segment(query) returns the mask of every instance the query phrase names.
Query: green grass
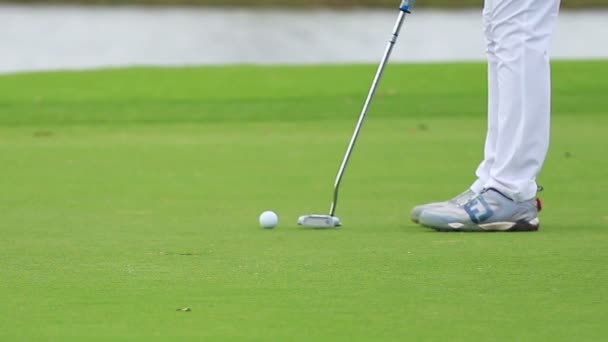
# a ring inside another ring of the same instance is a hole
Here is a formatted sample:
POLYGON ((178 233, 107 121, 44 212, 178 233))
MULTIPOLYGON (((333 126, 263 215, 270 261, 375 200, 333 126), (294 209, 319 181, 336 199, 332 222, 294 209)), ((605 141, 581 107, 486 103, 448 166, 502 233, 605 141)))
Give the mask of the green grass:
POLYGON ((405 340, 597 341, 607 337, 608 228, 607 191, 608 61, 558 62, 554 65, 553 145, 539 182, 545 186, 541 232, 516 234, 443 234, 429 231, 408 222, 409 209, 415 204, 450 197, 468 187, 481 154, 485 125, 485 67, 480 64, 392 65, 387 73, 344 180, 338 212, 345 227, 331 231, 301 230, 294 223, 299 214, 327 211, 335 173, 376 66, 242 67, 170 69, 137 69, 24 74, 0 77, 0 333, 0 341, 68 340, 251 340, 268 341, 405 340), (257 217, 264 208, 278 211, 281 221, 276 230, 258 229, 257 217), (192 312, 175 311, 187 306, 192 312))

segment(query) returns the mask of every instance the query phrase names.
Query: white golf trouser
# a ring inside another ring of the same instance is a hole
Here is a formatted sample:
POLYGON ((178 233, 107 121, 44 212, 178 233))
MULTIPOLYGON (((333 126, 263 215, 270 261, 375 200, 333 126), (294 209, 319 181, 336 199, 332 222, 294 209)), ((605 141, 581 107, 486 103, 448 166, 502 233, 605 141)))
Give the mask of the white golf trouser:
POLYGON ((523 201, 535 198, 537 190, 536 178, 545 160, 549 145, 551 86, 548 50, 558 14, 560 0, 485 0, 483 15, 484 28, 487 45, 488 67, 488 128, 484 152, 484 159, 476 171, 478 179, 470 188, 476 192, 492 187, 502 192, 516 201, 523 201))

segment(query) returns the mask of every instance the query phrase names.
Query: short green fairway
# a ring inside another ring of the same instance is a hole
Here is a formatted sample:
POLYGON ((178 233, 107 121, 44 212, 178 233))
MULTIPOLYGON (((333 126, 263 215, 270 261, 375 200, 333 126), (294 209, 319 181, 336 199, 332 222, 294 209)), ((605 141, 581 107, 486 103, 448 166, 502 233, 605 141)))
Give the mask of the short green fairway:
POLYGON ((485 130, 485 68, 480 64, 390 66, 343 183, 338 212, 345 227, 329 231, 301 230, 295 224, 298 214, 323 213, 329 208, 332 183, 375 66, 245 67, 110 70, 90 72, 26 74, 0 77, 0 317, 0 340, 278 340, 409 340, 598 341, 608 336, 607 317, 608 190, 606 149, 608 145, 608 62, 556 62, 552 148, 540 181, 545 187, 541 232, 517 234, 442 234, 426 230, 408 222, 409 209, 415 204, 450 197, 468 186, 480 157, 485 130), (259 229, 256 218, 264 209, 276 210, 282 220, 276 230, 259 229))

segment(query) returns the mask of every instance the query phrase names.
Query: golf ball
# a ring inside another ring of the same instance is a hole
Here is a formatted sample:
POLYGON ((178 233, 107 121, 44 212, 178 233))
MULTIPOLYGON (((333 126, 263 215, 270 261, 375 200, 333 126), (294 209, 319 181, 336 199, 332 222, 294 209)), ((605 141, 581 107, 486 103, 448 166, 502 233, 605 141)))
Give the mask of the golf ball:
POLYGON ((276 227, 278 223, 278 218, 277 214, 272 211, 265 211, 260 215, 259 220, 260 226, 263 228, 270 229, 276 227))

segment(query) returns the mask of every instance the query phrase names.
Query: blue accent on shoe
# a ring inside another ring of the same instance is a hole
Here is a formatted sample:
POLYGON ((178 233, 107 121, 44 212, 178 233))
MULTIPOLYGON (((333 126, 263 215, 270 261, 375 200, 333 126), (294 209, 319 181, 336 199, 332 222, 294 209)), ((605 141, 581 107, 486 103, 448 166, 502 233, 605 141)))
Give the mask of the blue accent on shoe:
POLYGON ((478 196, 465 204, 463 208, 467 213, 471 219, 471 221, 477 224, 486 220, 493 216, 494 212, 482 196, 478 196))
POLYGON ((506 195, 502 192, 494 188, 489 188, 484 191, 493 191, 499 194, 505 198, 511 201, 513 201, 514 200, 510 197, 506 195))

